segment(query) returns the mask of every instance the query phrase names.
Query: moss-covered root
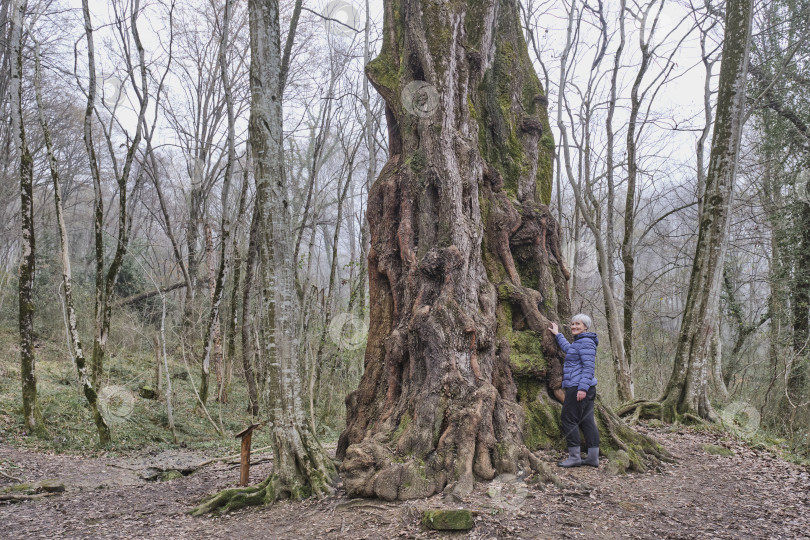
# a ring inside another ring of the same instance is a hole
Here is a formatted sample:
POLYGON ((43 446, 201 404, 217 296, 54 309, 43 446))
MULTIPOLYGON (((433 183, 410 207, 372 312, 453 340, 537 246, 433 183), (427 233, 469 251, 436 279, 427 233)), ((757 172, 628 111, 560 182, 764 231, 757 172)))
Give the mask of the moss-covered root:
POLYGON ((635 400, 621 406, 616 410, 616 414, 626 420, 630 425, 634 425, 638 424, 639 420, 660 420, 666 422, 677 422, 687 424, 703 424, 708 422, 695 414, 687 413, 679 413, 674 406, 670 406, 665 402, 653 400, 635 400))
POLYGON ((654 419, 661 420, 661 403, 657 401, 635 400, 624 404, 616 409, 616 414, 631 425, 636 425, 642 419, 654 419))
POLYGON ((283 499, 301 500, 314 495, 321 496, 334 491, 329 480, 317 475, 305 482, 298 480, 291 482, 283 482, 278 475, 273 474, 258 485, 239 488, 229 488, 203 499, 199 505, 191 510, 190 514, 196 516, 210 513, 225 514, 235 510, 249 506, 269 505, 283 499))
POLYGON ((659 443, 652 438, 636 431, 621 420, 613 411, 598 400, 595 409, 595 414, 602 441, 600 445, 602 451, 610 458, 617 454, 628 457, 624 469, 645 472, 649 467, 662 462, 670 462, 674 460, 671 454, 659 443))
POLYGON ((278 478, 272 475, 258 485, 239 488, 231 488, 223 490, 202 500, 200 504, 190 511, 191 515, 197 516, 210 513, 224 514, 234 510, 248 506, 254 506, 271 504, 278 499, 278 478))
POLYGON ((551 483, 558 487, 563 487, 564 485, 561 479, 548 468, 549 467, 530 451, 524 447, 523 452, 524 452, 522 457, 528 462, 531 468, 538 476, 541 481, 545 483, 551 483))

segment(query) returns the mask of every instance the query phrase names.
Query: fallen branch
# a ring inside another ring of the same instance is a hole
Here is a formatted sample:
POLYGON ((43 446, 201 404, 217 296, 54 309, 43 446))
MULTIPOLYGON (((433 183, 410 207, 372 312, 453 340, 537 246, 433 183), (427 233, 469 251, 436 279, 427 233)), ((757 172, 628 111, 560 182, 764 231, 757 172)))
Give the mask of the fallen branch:
POLYGON ((175 290, 186 286, 186 282, 178 282, 162 289, 149 291, 133 295, 120 300, 114 304, 114 307, 120 307, 150 298, 154 296, 175 290))
MULTIPOLYGON (((251 460, 250 465, 251 467, 255 465, 273 461, 273 457, 268 457, 256 460, 251 460)), ((235 469, 240 467, 241 465, 240 461, 229 461, 227 465, 231 465, 227 468, 230 470, 235 469)))
POLYGON ((4 477, 14 481, 21 484, 22 480, 13 476, 7 474, 0 470, 0 475, 2 475, 4 477))
POLYGON ((11 503, 27 501, 38 500, 50 496, 58 494, 56 493, 46 492, 33 495, 17 494, 0 494, 0 502, 6 502, 11 503))

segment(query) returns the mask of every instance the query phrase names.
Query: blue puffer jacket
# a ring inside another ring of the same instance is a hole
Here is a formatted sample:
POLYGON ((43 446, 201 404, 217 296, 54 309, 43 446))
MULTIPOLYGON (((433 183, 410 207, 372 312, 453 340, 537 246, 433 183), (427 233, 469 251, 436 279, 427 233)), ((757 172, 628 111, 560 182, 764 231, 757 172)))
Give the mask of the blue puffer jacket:
POLYGON ((595 375, 595 358, 598 341, 597 333, 591 332, 583 332, 575 336, 573 343, 569 343, 561 332, 556 335, 557 343, 566 355, 563 367, 563 375, 562 388, 576 387, 580 390, 587 391, 589 387, 598 384, 595 375))

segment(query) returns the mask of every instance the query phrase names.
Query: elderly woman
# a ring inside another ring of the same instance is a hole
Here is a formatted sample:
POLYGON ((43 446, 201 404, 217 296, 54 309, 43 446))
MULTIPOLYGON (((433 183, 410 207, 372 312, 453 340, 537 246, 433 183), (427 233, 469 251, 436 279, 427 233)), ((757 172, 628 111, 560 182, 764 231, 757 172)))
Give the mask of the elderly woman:
POLYGON ((592 324, 591 318, 584 314, 578 314, 572 318, 570 327, 574 342, 570 344, 559 330, 557 324, 552 323, 549 329, 554 335, 559 346, 566 355, 563 367, 563 378, 562 387, 565 393, 561 417, 562 428, 566 438, 569 456, 557 465, 564 467, 572 467, 583 465, 598 467, 599 461, 599 433, 594 418, 594 404, 596 393, 595 360, 598 338, 596 333, 588 331, 592 324), (589 454, 585 460, 581 460, 580 427, 584 434, 589 454))

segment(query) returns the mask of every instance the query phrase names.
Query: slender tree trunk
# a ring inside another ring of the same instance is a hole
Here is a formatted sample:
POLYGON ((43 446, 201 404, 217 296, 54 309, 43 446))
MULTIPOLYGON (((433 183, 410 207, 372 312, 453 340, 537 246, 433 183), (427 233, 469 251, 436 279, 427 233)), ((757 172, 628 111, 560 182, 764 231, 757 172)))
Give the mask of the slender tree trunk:
POLYGON ((33 325, 35 308, 33 301, 33 289, 36 266, 33 197, 33 158, 28 146, 23 118, 22 97, 23 52, 22 48, 23 26, 27 5, 26 1, 15 1, 12 6, 12 28, 11 32, 12 62, 14 68, 11 75, 12 121, 12 133, 16 140, 17 155, 20 161, 19 175, 21 208, 21 235, 22 255, 19 267, 19 314, 20 350, 23 414, 26 429, 37 434, 45 434, 44 426, 38 400, 35 367, 34 329, 33 325))
MULTIPOLYGON (((620 401, 627 401, 633 394, 632 383, 625 355, 625 343, 612 278, 612 226, 606 227, 608 231, 603 241, 599 224, 591 215, 587 208, 587 204, 577 181, 571 164, 570 149, 566 127, 562 119, 562 115, 558 114, 558 127, 561 137, 562 161, 576 200, 576 208, 582 210, 582 215, 588 227, 594 236, 599 273, 603 290, 612 363, 617 383, 617 395, 620 401)), ((566 44, 562 57, 562 63, 567 65, 567 57, 572 45, 575 5, 572 4, 569 14, 566 44)), ((558 108, 563 109, 563 96, 567 83, 565 73, 561 71, 558 100, 558 108)), ((614 76, 618 61, 617 57, 614 66, 614 76)), ((608 113, 610 118, 611 108, 609 105, 608 113)), ((608 220, 613 218, 610 212, 608 220)), ((613 133, 610 127, 608 133, 613 133)), ((607 156, 613 156, 610 151, 607 156)))
MULTIPOLYGON (((239 245, 240 231, 240 226, 245 214, 248 186, 248 172, 246 167, 243 176, 243 183, 239 200, 233 244, 234 273, 230 301, 230 314, 228 320, 227 343, 226 355, 228 364, 226 383, 226 390, 230 386, 233 364, 236 352, 236 332, 239 325, 239 297, 242 290, 242 263, 243 255, 239 245)), ((252 405, 255 401, 255 379, 253 385, 253 395, 249 393, 250 405, 249 410, 253 411, 252 405)), ((252 369, 249 377, 253 378, 252 369)), ((243 340, 243 350, 246 345, 243 340)), ((246 321, 242 320, 243 327, 246 321)))
POLYGON ((165 294, 161 293, 161 305, 160 342, 160 350, 166 377, 166 388, 167 418, 169 427, 172 433, 173 441, 177 445, 177 439, 173 413, 173 397, 171 377, 168 364, 168 357, 166 349, 165 321, 166 317, 166 301, 165 294))
POLYGON ((258 415, 259 408, 258 393, 252 358, 253 346, 253 339, 251 335, 251 292, 253 288, 254 275, 258 250, 259 222, 258 207, 254 208, 248 235, 247 255, 245 265, 245 273, 242 300, 242 325, 241 329, 242 359, 243 368, 248 388, 249 410, 253 416, 258 415))
MULTIPOLYGON (((363 77, 363 101, 365 113, 365 137, 368 156, 368 164, 365 182, 365 192, 368 193, 377 175, 377 160, 375 138, 375 121, 372 112, 368 77, 363 77)), ((367 271, 367 258, 369 246, 369 232, 367 219, 363 216, 361 227, 360 244, 360 267, 359 271, 360 281, 358 287, 357 298, 359 313, 364 314, 366 309, 367 271)), ((371 25, 370 8, 370 0, 366 0, 365 4, 366 12, 366 24, 364 30, 364 66, 371 62, 370 38, 371 25)), ((355 299, 354 295, 350 300, 350 308, 355 299)))
MULTIPOLYGON (((355 157, 361 141, 357 142, 349 158, 347 166, 348 175, 342 187, 337 201, 338 211, 333 233, 330 272, 325 300, 325 305, 323 311, 324 317, 322 330, 318 342, 318 348, 314 360, 314 373, 310 375, 311 386, 318 389, 318 397, 322 395, 321 391, 324 367, 322 358, 326 342, 327 332, 335 310, 332 302, 334 287, 337 276, 338 244, 341 227, 343 220, 343 212, 344 202, 352 182, 355 157)), ((327 382, 331 381, 337 361, 336 357, 330 365, 326 379, 327 382)), ((311 416, 314 418, 314 410, 310 410, 311 416)), ((313 398, 314 393, 311 389, 310 397, 313 398)), ((312 426, 315 430, 315 423, 313 419, 312 426)))
MULTIPOLYGON (((696 144, 696 166, 698 182, 697 190, 698 194, 698 212, 700 216, 705 198, 704 194, 706 183, 706 176, 704 159, 705 151, 705 143, 712 128, 711 79, 714 60, 709 59, 706 49, 706 33, 701 33, 701 50, 705 73, 704 88, 704 114, 705 120, 704 127, 696 144)), ((720 331, 720 316, 715 319, 710 339, 708 355, 709 359, 710 389, 713 395, 720 399, 724 400, 728 398, 728 391, 722 375, 722 341, 720 331)))
MULTIPOLYGON (((607 254, 606 258, 608 265, 606 269, 611 285, 613 281, 614 233, 615 193, 615 162, 614 147, 615 133, 613 124, 617 102, 618 86, 618 76, 625 44, 625 0, 621 0, 619 6, 619 42, 614 57, 614 62, 611 74, 610 96, 606 120, 606 146, 605 151, 607 190, 607 200, 605 234, 605 246, 607 254)), ((613 288, 609 291, 603 290, 603 295, 612 294, 613 288)), ((609 301, 605 296, 606 312, 609 301)))
POLYGON ((198 252, 199 236, 199 228, 201 209, 201 177, 200 166, 195 158, 190 172, 191 176, 191 187, 189 199, 189 215, 185 226, 187 251, 185 264, 191 285, 186 288, 183 309, 183 317, 181 335, 185 348, 194 354, 195 331, 194 309, 199 270, 198 266, 199 256, 198 252))
POLYGON ((77 319, 72 292, 72 274, 67 230, 64 218, 62 199, 62 190, 58 166, 53 147, 50 129, 44 115, 44 108, 41 89, 40 56, 39 43, 35 41, 35 93, 37 105, 39 122, 43 133, 51 176, 53 184, 56 220, 59 233, 63 284, 65 300, 64 305, 70 344, 70 348, 78 374, 83 393, 87 399, 99 436, 100 444, 105 445, 111 441, 109 427, 98 409, 97 388, 92 383, 78 329, 77 319))
MULTIPOLYGON (((104 207, 101 175, 93 139, 92 120, 95 104, 95 93, 96 81, 94 40, 88 0, 82 0, 82 7, 88 51, 88 83, 87 102, 84 118, 84 141, 90 164, 90 170, 94 188, 94 227, 95 249, 95 309, 94 339, 91 363, 91 382, 94 388, 98 388, 104 360, 111 319, 113 293, 128 246, 131 221, 128 212, 127 187, 134 159, 140 144, 145 116, 149 103, 145 54, 137 26, 137 19, 140 12, 140 0, 134 0, 130 17, 130 29, 138 58, 137 66, 140 77, 140 88, 134 87, 139 103, 139 108, 135 131, 132 140, 128 145, 122 170, 116 179, 118 191, 118 229, 114 254, 111 262, 105 273, 104 226, 104 207)), ((108 148, 113 146, 108 139, 108 148)))
POLYGON ((638 175, 637 142, 639 135, 638 119, 642 102, 640 91, 642 82, 650 64, 651 57, 650 42, 653 38, 653 32, 647 33, 645 25, 656 24, 648 20, 648 15, 656 2, 651 2, 644 11, 642 28, 639 37, 639 44, 642 56, 631 91, 631 103, 626 140, 627 158, 627 181, 624 214, 624 233, 621 246, 621 257, 624 269, 623 322, 624 357, 623 369, 617 375, 617 388, 620 401, 630 401, 633 397, 632 372, 633 328, 635 301, 635 237, 636 191, 638 175))
POLYGON ((224 273, 225 255, 221 256, 220 260, 221 264, 218 272, 214 257, 213 233, 209 223, 205 223, 204 227, 205 247, 205 259, 208 270, 208 284, 212 304, 203 344, 203 356, 201 364, 201 387, 199 393, 203 406, 207 403, 210 380, 211 359, 212 355, 217 385, 217 399, 221 394, 223 375, 223 361, 221 335, 221 326, 219 316, 219 308, 223 294, 225 277, 224 273))
POLYGON ((726 8, 725 30, 713 140, 701 214, 698 238, 686 304, 678 340, 673 371, 661 400, 663 418, 669 422, 681 417, 717 418, 708 398, 708 381, 712 338, 717 329, 719 315, 719 298, 726 252, 735 177, 744 115, 745 91, 751 34, 752 4, 751 0, 728 0, 726 8))
MULTIPOLYGON (((236 158, 235 147, 235 117, 232 92, 227 63, 227 57, 232 1, 226 0, 225 4, 222 33, 218 61, 225 99, 227 114, 227 143, 228 147, 221 198, 221 218, 219 259, 213 285, 211 308, 205 335, 203 355, 203 380, 200 393, 203 404, 207 400, 209 367, 212 342, 214 342, 217 358, 217 395, 220 402, 228 401, 223 392, 223 364, 221 338, 220 307, 225 287, 225 280, 228 268, 228 251, 230 236, 230 218, 228 206, 229 195, 236 158)), ((205 234, 208 243, 209 229, 205 234)))
POLYGON ((226 490, 202 504, 195 512, 200 513, 220 508, 227 510, 248 504, 266 504, 285 497, 296 499, 312 496, 323 496, 331 492, 336 476, 335 466, 309 428, 305 415, 299 346, 300 305, 296 287, 296 266, 293 258, 294 244, 283 164, 282 102, 280 92, 281 57, 278 1, 272 0, 249 0, 251 56, 251 110, 249 130, 257 189, 257 203, 259 210, 259 256, 263 302, 262 314, 264 359, 267 365, 265 398, 274 456, 273 474, 256 487, 240 491, 226 490))
POLYGON ((795 247, 795 256, 791 297, 793 336, 793 349, 795 357, 787 382, 787 390, 793 401, 804 401, 808 396, 807 382, 810 377, 810 202, 798 201, 795 220, 795 229, 798 242, 795 247))
POLYGON ((251 111, 249 134, 254 160, 254 173, 257 184, 257 203, 259 207, 259 251, 263 300, 262 324, 264 328, 263 354, 267 365, 265 398, 274 448, 275 496, 320 496, 330 492, 336 473, 334 465, 309 429, 302 400, 304 393, 300 375, 299 338, 300 308, 296 291, 296 268, 288 196, 283 166, 282 103, 279 95, 281 59, 278 2, 273 0, 249 0, 251 35, 251 111))

